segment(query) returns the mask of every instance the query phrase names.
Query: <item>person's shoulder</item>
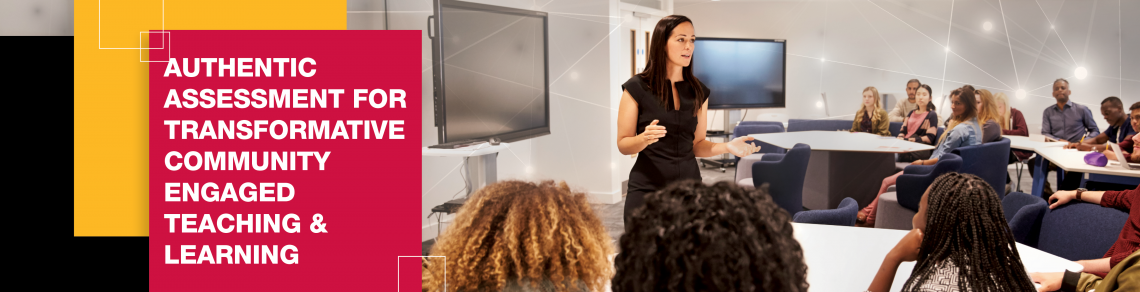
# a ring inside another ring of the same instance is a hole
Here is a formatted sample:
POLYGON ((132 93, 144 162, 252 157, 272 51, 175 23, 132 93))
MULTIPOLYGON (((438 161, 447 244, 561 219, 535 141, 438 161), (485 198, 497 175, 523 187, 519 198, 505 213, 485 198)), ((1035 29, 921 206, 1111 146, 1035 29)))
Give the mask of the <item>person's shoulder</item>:
POLYGON ((1087 106, 1076 102, 1074 101, 1072 104, 1074 108, 1079 110, 1088 111, 1091 113, 1091 109, 1087 106))
POLYGON ((885 116, 887 114, 886 110, 882 109, 883 108, 879 108, 875 110, 877 114, 885 116))
POLYGON ((632 87, 643 88, 648 86, 642 77, 638 75, 633 75, 622 84, 623 88, 628 90, 632 87))
POLYGON ((1010 107, 1011 115, 1011 116, 1022 115, 1021 111, 1015 108, 1010 107))

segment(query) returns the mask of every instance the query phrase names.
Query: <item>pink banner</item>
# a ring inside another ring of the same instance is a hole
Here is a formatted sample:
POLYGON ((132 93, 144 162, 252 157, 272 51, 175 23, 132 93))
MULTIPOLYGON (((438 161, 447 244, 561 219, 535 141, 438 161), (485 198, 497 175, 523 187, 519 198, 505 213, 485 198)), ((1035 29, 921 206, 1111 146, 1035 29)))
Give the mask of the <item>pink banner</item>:
POLYGON ((401 291, 420 291, 419 259, 398 257, 421 255, 420 227, 421 61, 421 31, 151 31, 149 57, 149 179, 150 289, 165 291, 317 291, 396 290, 398 273, 401 291))

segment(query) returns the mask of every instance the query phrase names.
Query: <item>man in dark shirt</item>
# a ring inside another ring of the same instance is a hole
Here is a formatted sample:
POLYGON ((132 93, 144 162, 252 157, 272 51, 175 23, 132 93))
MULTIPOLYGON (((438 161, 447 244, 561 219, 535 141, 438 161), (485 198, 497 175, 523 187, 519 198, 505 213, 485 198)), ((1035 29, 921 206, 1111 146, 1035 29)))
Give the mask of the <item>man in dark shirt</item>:
MULTIPOLYGON (((1053 84, 1053 90, 1052 94, 1057 103, 1046 108, 1043 113, 1042 132, 1047 141, 1075 142, 1079 143, 1087 138, 1099 136, 1100 132, 1088 107, 1071 101, 1069 97, 1071 93, 1067 79, 1059 78, 1053 84)), ((1058 189, 1078 189, 1083 173, 1067 172, 1063 177, 1062 181, 1058 182, 1058 189)), ((1045 174, 1047 175, 1049 170, 1055 170, 1056 166, 1047 162, 1045 174)), ((1030 169, 1036 166, 1035 160, 1030 160, 1030 169)), ((1045 195, 1051 193, 1046 185, 1045 195)))
MULTIPOLYGON (((1072 142, 1064 147, 1068 149, 1075 148, 1081 151, 1093 151, 1102 152, 1109 148, 1106 143, 1113 143, 1118 144, 1125 141, 1129 141, 1136 132, 1131 125, 1131 118, 1125 110, 1123 103, 1119 98, 1113 96, 1103 100, 1100 108, 1102 115, 1109 125, 1105 131, 1094 137, 1086 138, 1082 143, 1072 142)), ((1086 188, 1092 190, 1121 190, 1133 188, 1129 185, 1095 182, 1087 182, 1086 188)))
POLYGON ((1103 152, 1107 147, 1106 143, 1119 143, 1124 141, 1136 133, 1131 126, 1131 119, 1123 106, 1123 102, 1117 97, 1108 97, 1101 102, 1101 112, 1104 118, 1109 124, 1108 128, 1102 133, 1094 137, 1085 139, 1084 142, 1072 141, 1064 148, 1076 148, 1081 151, 1094 151, 1103 152))

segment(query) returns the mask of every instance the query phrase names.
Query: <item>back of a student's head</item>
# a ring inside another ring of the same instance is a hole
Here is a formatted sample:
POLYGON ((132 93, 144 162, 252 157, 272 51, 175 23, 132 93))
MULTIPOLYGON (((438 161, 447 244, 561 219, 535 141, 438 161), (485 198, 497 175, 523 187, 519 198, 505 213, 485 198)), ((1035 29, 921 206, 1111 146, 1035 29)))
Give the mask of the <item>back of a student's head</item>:
MULTIPOLYGON (((564 183, 544 182, 503 181, 484 187, 472 195, 459 210, 457 216, 432 248, 431 256, 446 256, 446 291, 495 291, 518 290, 543 291, 603 291, 605 282, 612 276, 612 265, 608 258, 613 254, 611 240, 600 220, 588 204, 584 193, 574 192, 564 183)), ((444 266, 441 258, 427 258, 424 271, 423 291, 444 291, 444 266)))
POLYGON ((807 291, 806 269, 800 244, 794 238, 789 214, 774 203, 763 187, 757 189, 740 187, 728 182, 705 185, 697 180, 677 182, 664 189, 646 196, 644 206, 636 210, 620 241, 620 253, 615 260, 616 272, 612 287, 614 292, 663 291, 807 291))
POLYGON ((918 211, 913 220, 914 227, 923 231, 922 243, 914 270, 902 291, 918 291, 921 285, 938 276, 938 272, 948 261, 958 268, 958 282, 960 291, 1035 291, 1016 248, 1016 243, 1005 219, 1000 201, 994 190, 986 181, 975 175, 954 172, 938 176, 922 197, 918 211))

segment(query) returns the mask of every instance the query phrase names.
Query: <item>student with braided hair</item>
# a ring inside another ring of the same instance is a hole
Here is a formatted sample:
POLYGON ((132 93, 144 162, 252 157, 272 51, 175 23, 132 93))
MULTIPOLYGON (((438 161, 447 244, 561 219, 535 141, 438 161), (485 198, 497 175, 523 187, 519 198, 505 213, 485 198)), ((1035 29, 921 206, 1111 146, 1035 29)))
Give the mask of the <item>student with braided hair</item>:
POLYGON ((794 236, 789 214, 772 201, 764 186, 757 188, 743 188, 727 181, 705 186, 700 180, 688 180, 675 183, 659 191, 646 195, 644 205, 634 211, 629 221, 632 225, 620 239, 620 252, 615 261, 616 273, 612 282, 612 292, 718 291, 769 291, 798 292, 809 291, 802 248, 794 236))
MULTIPOLYGON (((947 129, 938 140, 937 146, 928 159, 912 161, 911 165, 934 165, 942 155, 960 147, 982 144, 983 130, 978 118, 979 111, 976 100, 975 89, 970 85, 966 85, 961 88, 954 90, 951 94, 951 102, 952 117, 948 119, 949 125, 947 129)), ((890 186, 895 184, 897 180, 903 173, 901 171, 884 179, 874 200, 857 214, 856 226, 863 227, 874 227, 876 215, 878 199, 890 186)))
POLYGON ((994 190, 983 179, 971 174, 948 173, 936 178, 921 199, 919 209, 912 221, 914 228, 888 253, 868 290, 876 292, 889 291, 899 266, 903 261, 918 261, 902 291, 1034 291, 1035 287, 1021 261, 1014 238, 1005 220, 1000 200, 994 190))

